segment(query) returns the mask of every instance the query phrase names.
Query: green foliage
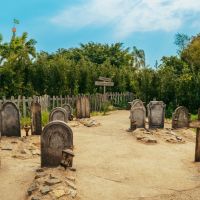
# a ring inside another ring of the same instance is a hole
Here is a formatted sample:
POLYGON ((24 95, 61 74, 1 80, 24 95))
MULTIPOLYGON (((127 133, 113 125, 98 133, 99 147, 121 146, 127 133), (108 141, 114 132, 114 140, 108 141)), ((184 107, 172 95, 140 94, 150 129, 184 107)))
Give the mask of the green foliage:
MULTIPOLYGON (((104 92, 102 87, 96 87, 94 83, 100 76, 111 77, 116 86, 107 88, 107 92, 123 92, 128 91, 134 93, 136 97, 147 103, 154 98, 164 101, 167 105, 166 112, 167 116, 171 115, 173 110, 178 106, 186 106, 191 112, 195 112, 199 106, 200 98, 200 34, 191 38, 183 34, 176 34, 175 44, 179 47, 178 56, 163 57, 160 64, 156 63, 156 67, 152 68, 145 65, 145 53, 142 49, 132 48, 124 48, 122 43, 117 43, 109 45, 90 42, 86 44, 81 44, 78 48, 60 49, 55 53, 39 52, 37 53, 35 47, 36 41, 32 39, 28 39, 28 34, 24 33, 20 36, 13 36, 9 43, 3 42, 3 38, 0 34, 0 99, 3 95, 8 97, 22 95, 27 96, 48 94, 49 95, 70 95, 100 93, 104 92)), ((43 113, 44 117, 43 126, 48 122, 48 113, 43 113)), ((127 107, 126 102, 121 102, 115 106, 123 108, 127 107)), ((109 105, 102 106, 105 113, 109 110, 109 105)))
POLYGON ((109 101, 105 101, 105 103, 104 101, 102 107, 103 115, 104 115, 108 114, 106 113, 113 110, 113 107, 109 101))
POLYGON ((42 115, 42 125, 43 127, 48 124, 49 120, 49 112, 44 112, 43 110, 42 115))
POLYGON ((23 128, 25 126, 31 126, 31 118, 29 117, 22 117, 20 120, 21 128, 23 128))

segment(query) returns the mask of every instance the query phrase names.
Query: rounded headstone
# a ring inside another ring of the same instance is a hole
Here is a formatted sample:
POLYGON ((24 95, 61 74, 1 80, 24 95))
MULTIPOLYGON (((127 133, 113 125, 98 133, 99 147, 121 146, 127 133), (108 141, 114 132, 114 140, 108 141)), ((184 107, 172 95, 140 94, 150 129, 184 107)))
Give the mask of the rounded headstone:
POLYGON ((60 163, 62 159, 62 151, 65 149, 72 149, 73 147, 73 133, 71 129, 65 122, 61 121, 53 121, 49 123, 48 123, 43 130, 41 137, 41 166, 44 167, 54 167, 59 166, 60 163))
POLYGON ((58 120, 66 122, 68 122, 68 114, 66 110, 64 108, 60 107, 55 107, 57 108, 54 108, 51 112, 49 116, 49 120, 50 122, 53 121, 58 120))
POLYGON ((68 120, 73 120, 73 111, 72 107, 68 104, 64 104, 62 107, 67 111, 68 115, 68 120))
POLYGON ((183 106, 179 106, 181 107, 176 108, 175 112, 173 113, 172 120, 172 128, 185 128, 189 127, 190 117, 190 115, 187 108, 183 106))
POLYGON ((0 116, 1 122, 1 136, 12 136, 21 137, 20 120, 19 111, 16 105, 12 102, 8 102, 10 101, 6 102, 2 105, 1 113, 0 111, 1 118, 0 116))

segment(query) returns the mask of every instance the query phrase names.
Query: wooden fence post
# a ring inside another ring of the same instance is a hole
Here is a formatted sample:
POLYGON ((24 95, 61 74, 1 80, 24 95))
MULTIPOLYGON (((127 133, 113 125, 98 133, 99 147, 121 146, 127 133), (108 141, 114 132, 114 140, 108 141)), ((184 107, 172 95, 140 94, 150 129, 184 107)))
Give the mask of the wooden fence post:
POLYGON ((195 154, 195 162, 200 162, 200 128, 197 128, 196 131, 196 139, 195 154))
POLYGON ((26 101, 25 96, 22 97, 23 111, 23 117, 26 117, 26 101))

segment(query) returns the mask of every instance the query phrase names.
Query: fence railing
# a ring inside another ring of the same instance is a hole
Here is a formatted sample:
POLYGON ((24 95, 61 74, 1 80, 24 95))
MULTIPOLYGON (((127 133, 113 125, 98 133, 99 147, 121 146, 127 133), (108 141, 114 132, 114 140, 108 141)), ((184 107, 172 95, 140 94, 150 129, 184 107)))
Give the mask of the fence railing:
POLYGON ((11 98, 7 98, 3 97, 0 101, 0 107, 4 102, 9 101, 11 101, 16 104, 20 111, 22 117, 30 116, 30 109, 31 103, 36 97, 41 105, 42 111, 49 111, 54 108, 57 107, 61 107, 65 104, 70 104, 74 110, 76 107, 76 101, 78 97, 82 96, 86 96, 89 98, 90 102, 90 108, 91 112, 97 111, 95 112, 101 111, 105 108, 103 108, 105 100, 105 99, 115 106, 120 106, 127 105, 128 102, 133 100, 134 96, 133 93, 127 92, 123 92, 125 93, 106 93, 105 95, 101 94, 80 95, 74 96, 68 96, 70 95, 64 96, 56 96, 50 97, 49 95, 45 95, 37 97, 36 96, 30 97, 19 96, 16 98, 12 96, 11 98))

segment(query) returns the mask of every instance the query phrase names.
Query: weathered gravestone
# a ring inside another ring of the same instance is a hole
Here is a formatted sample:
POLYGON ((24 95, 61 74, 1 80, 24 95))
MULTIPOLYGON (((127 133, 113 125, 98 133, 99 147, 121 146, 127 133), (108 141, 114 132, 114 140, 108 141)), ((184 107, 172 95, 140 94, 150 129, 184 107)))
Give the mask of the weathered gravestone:
POLYGON ((44 167, 54 167, 59 166, 60 163, 62 159, 62 150, 67 149, 72 149, 73 147, 73 133, 71 129, 65 122, 61 121, 53 121, 49 123, 48 123, 43 130, 41 137, 41 166, 44 167))
POLYGON ((82 96, 78 98, 76 102, 76 117, 80 119, 83 118, 90 118, 90 105, 89 98, 85 96, 82 96))
POLYGON ((14 103, 10 102, 5 102, 2 106, 2 107, 0 111, 0 120, 1 120, 0 124, 0 128, 1 136, 14 136, 21 137, 20 121, 19 112, 18 108, 17 107, 14 103))
POLYGON ((51 112, 49 116, 49 121, 53 121, 58 120, 66 122, 68 122, 68 114, 66 110, 64 108, 60 107, 55 107, 57 108, 54 108, 51 112))
POLYGON ((148 107, 148 114, 149 128, 164 128, 165 111, 166 104, 165 106, 164 102, 160 101, 152 101, 148 104, 147 109, 148 107))
POLYGON ((182 106, 178 107, 175 111, 172 116, 172 128, 176 129, 177 128, 184 128, 189 127, 190 117, 190 112, 189 114, 188 109, 182 106))
POLYGON ((137 99, 138 100, 132 101, 134 102, 131 107, 130 114, 130 130, 135 130, 137 128, 145 128, 146 112, 146 110, 144 106, 142 101, 137 99))
POLYGON ((41 106, 37 101, 33 101, 31 104, 31 131, 32 135, 41 135, 42 131, 42 123, 41 110, 41 106))
POLYGON ((62 107, 67 111, 68 115, 68 120, 71 120, 69 121, 73 120, 73 111, 72 107, 68 104, 64 104, 62 107))

